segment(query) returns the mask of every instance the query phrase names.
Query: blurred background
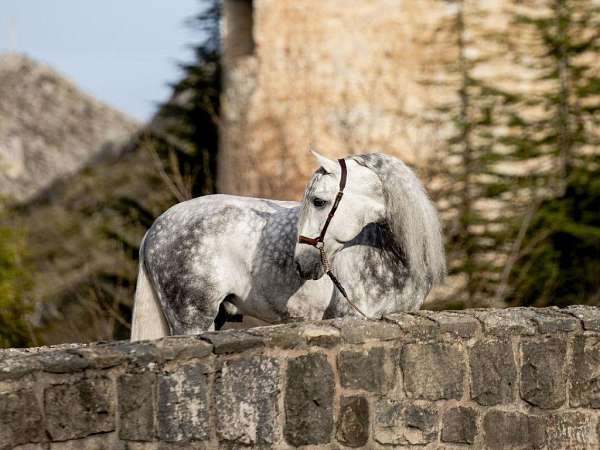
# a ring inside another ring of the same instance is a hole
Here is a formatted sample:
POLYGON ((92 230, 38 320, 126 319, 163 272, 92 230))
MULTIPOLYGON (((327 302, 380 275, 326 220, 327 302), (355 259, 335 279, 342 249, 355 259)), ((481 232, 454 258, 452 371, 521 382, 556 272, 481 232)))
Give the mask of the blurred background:
POLYGON ((314 148, 331 157, 375 151, 396 155, 411 165, 425 184, 443 217, 449 272, 447 283, 430 294, 425 307, 433 309, 584 304, 600 305, 600 0, 177 0, 79 1, 3 0, 0 13, 0 347, 37 345, 127 338, 136 279, 138 244, 153 220, 171 205, 192 197, 218 192, 298 200, 315 164, 307 149, 314 148))

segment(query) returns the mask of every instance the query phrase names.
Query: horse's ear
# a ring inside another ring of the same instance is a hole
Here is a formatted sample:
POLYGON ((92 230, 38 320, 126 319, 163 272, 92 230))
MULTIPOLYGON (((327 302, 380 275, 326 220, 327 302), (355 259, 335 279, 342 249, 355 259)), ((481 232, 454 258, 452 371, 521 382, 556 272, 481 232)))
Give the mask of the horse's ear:
POLYGON ((314 150, 311 150, 311 152, 315 157, 318 163, 326 172, 331 173, 335 173, 338 169, 338 163, 325 157, 314 150))

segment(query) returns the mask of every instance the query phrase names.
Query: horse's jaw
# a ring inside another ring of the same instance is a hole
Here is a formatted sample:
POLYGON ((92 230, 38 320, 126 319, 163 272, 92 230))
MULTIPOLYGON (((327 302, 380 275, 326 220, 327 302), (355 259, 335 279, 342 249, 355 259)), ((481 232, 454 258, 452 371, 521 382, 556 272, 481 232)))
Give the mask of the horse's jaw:
POLYGON ((319 259, 318 263, 303 264, 296 259, 295 262, 295 266, 296 272, 301 279, 306 280, 319 280, 324 274, 324 270, 319 259))

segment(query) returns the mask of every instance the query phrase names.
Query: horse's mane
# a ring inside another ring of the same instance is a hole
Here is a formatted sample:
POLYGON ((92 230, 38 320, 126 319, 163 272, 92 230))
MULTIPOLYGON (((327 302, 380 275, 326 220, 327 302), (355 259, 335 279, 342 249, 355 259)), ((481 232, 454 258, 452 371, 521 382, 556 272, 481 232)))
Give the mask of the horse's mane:
POLYGON ((412 276, 437 284, 444 278, 446 271, 446 266, 439 219, 436 210, 421 183, 409 167, 401 161, 393 157, 377 153, 352 156, 354 161, 371 170, 378 176, 382 184, 386 211, 386 224, 405 257, 408 268, 412 276))

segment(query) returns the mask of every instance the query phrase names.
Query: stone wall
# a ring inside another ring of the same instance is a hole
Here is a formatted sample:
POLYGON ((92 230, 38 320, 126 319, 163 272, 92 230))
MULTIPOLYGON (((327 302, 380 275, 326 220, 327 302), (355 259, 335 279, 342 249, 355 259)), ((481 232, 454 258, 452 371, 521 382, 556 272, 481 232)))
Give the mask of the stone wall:
POLYGON ((350 447, 444 449, 475 448, 504 449, 597 449, 600 445, 600 308, 578 306, 565 309, 472 310, 457 312, 430 312, 391 315, 380 321, 345 319, 208 333, 193 337, 173 337, 134 344, 123 342, 22 350, 7 350, 0 352, 0 449, 145 449, 288 448, 338 449, 350 447))
MULTIPOLYGON (((224 88, 222 107, 223 112, 219 161, 218 187, 220 192, 298 200, 308 177, 316 168, 308 149, 315 148, 332 158, 374 150, 395 155, 416 166, 425 168, 430 157, 437 152, 448 133, 447 119, 436 117, 435 107, 457 97, 458 88, 447 72, 457 61, 456 36, 449 36, 440 31, 456 12, 456 2, 437 0, 223 0, 224 88)), ((465 0, 465 8, 470 14, 483 9, 494 28, 506 26, 504 9, 514 0, 465 0)), ((477 26, 483 21, 478 15, 477 26)), ((471 49, 479 55, 481 49, 471 49)), ((471 30, 471 21, 465 24, 471 30)))

